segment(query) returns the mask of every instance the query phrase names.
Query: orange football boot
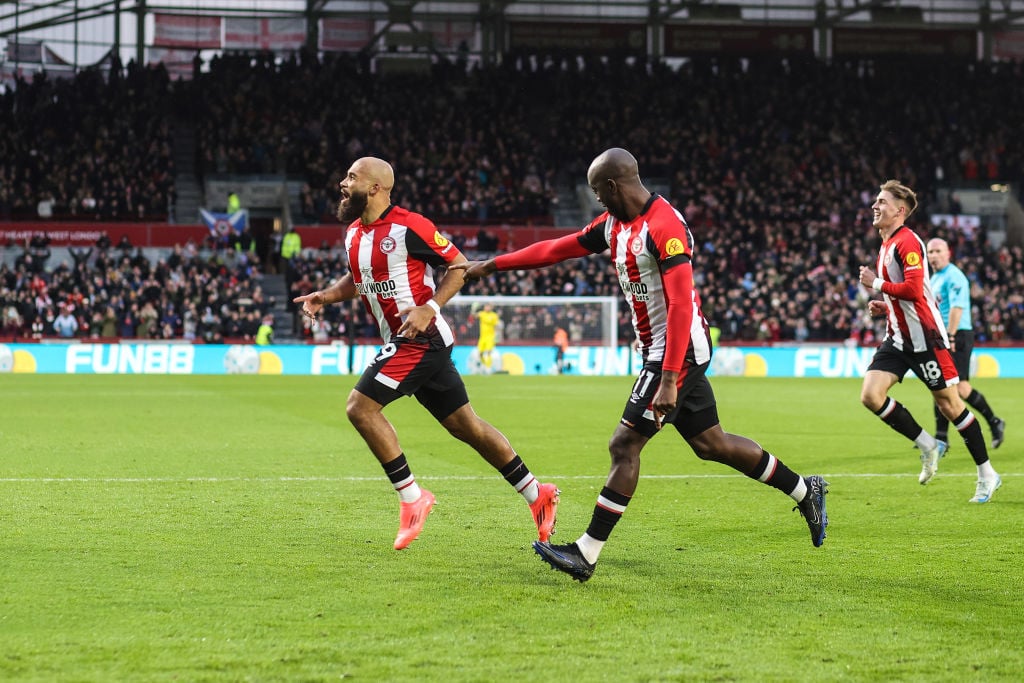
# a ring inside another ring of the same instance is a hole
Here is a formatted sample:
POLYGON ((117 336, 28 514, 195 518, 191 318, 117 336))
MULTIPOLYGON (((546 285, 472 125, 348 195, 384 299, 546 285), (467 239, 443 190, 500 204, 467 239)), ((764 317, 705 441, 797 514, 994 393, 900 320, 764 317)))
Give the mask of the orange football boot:
POLYGON ((554 532, 560 491, 553 483, 539 484, 539 491, 537 499, 529 506, 538 530, 539 541, 546 542, 554 532))
POLYGON ((435 496, 429 491, 421 488, 421 496, 415 501, 410 503, 400 502, 400 528, 393 547, 397 550, 406 548, 411 542, 417 538, 423 528, 424 524, 436 501, 435 496))

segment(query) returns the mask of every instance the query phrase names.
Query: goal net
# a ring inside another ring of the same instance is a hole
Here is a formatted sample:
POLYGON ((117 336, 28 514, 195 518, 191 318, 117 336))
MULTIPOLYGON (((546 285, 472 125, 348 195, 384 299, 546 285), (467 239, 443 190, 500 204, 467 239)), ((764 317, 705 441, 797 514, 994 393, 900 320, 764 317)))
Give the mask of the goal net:
POLYGON ((489 303, 499 316, 500 322, 496 330, 495 344, 500 345, 518 345, 551 346, 557 328, 565 329, 570 344, 576 346, 594 346, 617 347, 619 343, 617 306, 618 298, 610 296, 581 296, 577 297, 557 296, 497 296, 457 295, 444 306, 444 315, 452 323, 460 342, 464 344, 475 344, 479 337, 479 323, 476 313, 489 303))

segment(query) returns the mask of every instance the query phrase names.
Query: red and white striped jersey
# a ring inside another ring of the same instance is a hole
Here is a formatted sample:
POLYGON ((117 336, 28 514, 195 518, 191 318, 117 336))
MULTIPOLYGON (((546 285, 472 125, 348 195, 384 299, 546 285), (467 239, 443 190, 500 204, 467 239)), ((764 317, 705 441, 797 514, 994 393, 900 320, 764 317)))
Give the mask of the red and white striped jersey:
MULTIPOLYGON (((359 218, 347 228, 345 243, 350 269, 356 288, 367 310, 376 319, 383 342, 389 343, 403 322, 397 313, 401 310, 426 303, 433 295, 435 290, 432 267, 444 266, 458 257, 460 251, 440 233, 432 222, 420 214, 392 205, 373 223, 364 226, 359 218)), ((423 333, 432 343, 446 347, 454 344, 454 333, 442 315, 437 315, 432 323, 423 333)))
POLYGON ((630 222, 624 222, 604 212, 582 230, 577 237, 581 245, 596 254, 608 249, 625 298, 631 309, 633 327, 645 360, 656 362, 665 360, 668 333, 688 335, 683 360, 685 364, 696 365, 708 362, 712 356, 709 329, 700 307, 700 299, 690 277, 681 294, 691 308, 689 330, 668 330, 668 299, 665 288, 663 271, 677 264, 690 261, 693 251, 693 238, 682 215, 667 200, 654 193, 640 214, 630 222))
POLYGON ((898 350, 911 352, 921 352, 930 349, 949 347, 947 332, 930 285, 930 276, 925 244, 918 235, 906 226, 901 226, 881 245, 876 265, 878 276, 883 279, 882 293, 888 308, 886 336, 898 350))

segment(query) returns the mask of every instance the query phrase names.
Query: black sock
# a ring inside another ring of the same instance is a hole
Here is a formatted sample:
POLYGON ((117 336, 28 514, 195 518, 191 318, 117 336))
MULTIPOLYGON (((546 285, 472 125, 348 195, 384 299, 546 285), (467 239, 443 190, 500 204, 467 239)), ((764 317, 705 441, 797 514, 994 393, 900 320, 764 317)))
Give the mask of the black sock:
POLYGON ((411 471, 403 452, 396 458, 381 465, 396 491, 402 492, 401 490, 416 482, 411 471))
POLYGON ((959 417, 953 423, 960 433, 976 465, 980 465, 989 460, 984 435, 978 420, 966 407, 959 417))
POLYGON ((753 471, 746 474, 751 478, 760 481, 788 495, 795 490, 801 477, 791 470, 779 459, 762 449, 761 459, 753 471))
POLYGON ((586 533, 593 538, 600 541, 607 541, 614 527, 620 519, 630 501, 631 497, 616 492, 606 486, 601 489, 591 520, 586 533))
POLYGON ((989 424, 992 424, 996 417, 983 394, 972 388, 972 392, 966 397, 965 401, 980 414, 984 417, 989 424))
POLYGON ((912 441, 916 441, 922 430, 920 426, 909 412, 903 405, 888 396, 881 409, 875 412, 886 424, 912 441))
POLYGON ((517 454, 506 466, 502 467, 499 471, 508 483, 520 493, 535 480, 533 475, 517 454))
POLYGON ((948 431, 949 421, 935 403, 934 410, 936 425, 935 438, 944 441, 948 441, 948 431))

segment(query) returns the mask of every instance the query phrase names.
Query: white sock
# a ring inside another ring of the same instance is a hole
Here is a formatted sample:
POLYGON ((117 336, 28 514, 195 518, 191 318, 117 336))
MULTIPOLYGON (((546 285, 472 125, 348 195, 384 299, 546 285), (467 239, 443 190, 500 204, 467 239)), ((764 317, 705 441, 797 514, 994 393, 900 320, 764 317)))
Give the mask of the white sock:
POLYGON ((593 538, 585 533, 575 542, 584 558, 591 564, 596 563, 606 541, 601 541, 593 538))
POLYGON ((922 452, 926 452, 930 451, 937 446, 937 442, 933 435, 924 430, 922 430, 921 434, 915 439, 915 443, 922 452))
POLYGON ((412 503, 419 499, 421 493, 421 489, 415 481, 414 481, 397 491, 400 497, 400 501, 404 503, 412 503))
POLYGON ((536 479, 537 478, 531 476, 531 481, 520 492, 528 504, 531 504, 536 501, 539 495, 539 484, 536 479))
POLYGON ((795 502, 799 503, 803 500, 807 493, 808 489, 805 479, 801 476, 799 476, 797 486, 788 494, 795 502))
POLYGON ((998 475, 992 466, 990 460, 987 461, 977 466, 979 478, 987 480, 995 480, 998 476, 998 475))

